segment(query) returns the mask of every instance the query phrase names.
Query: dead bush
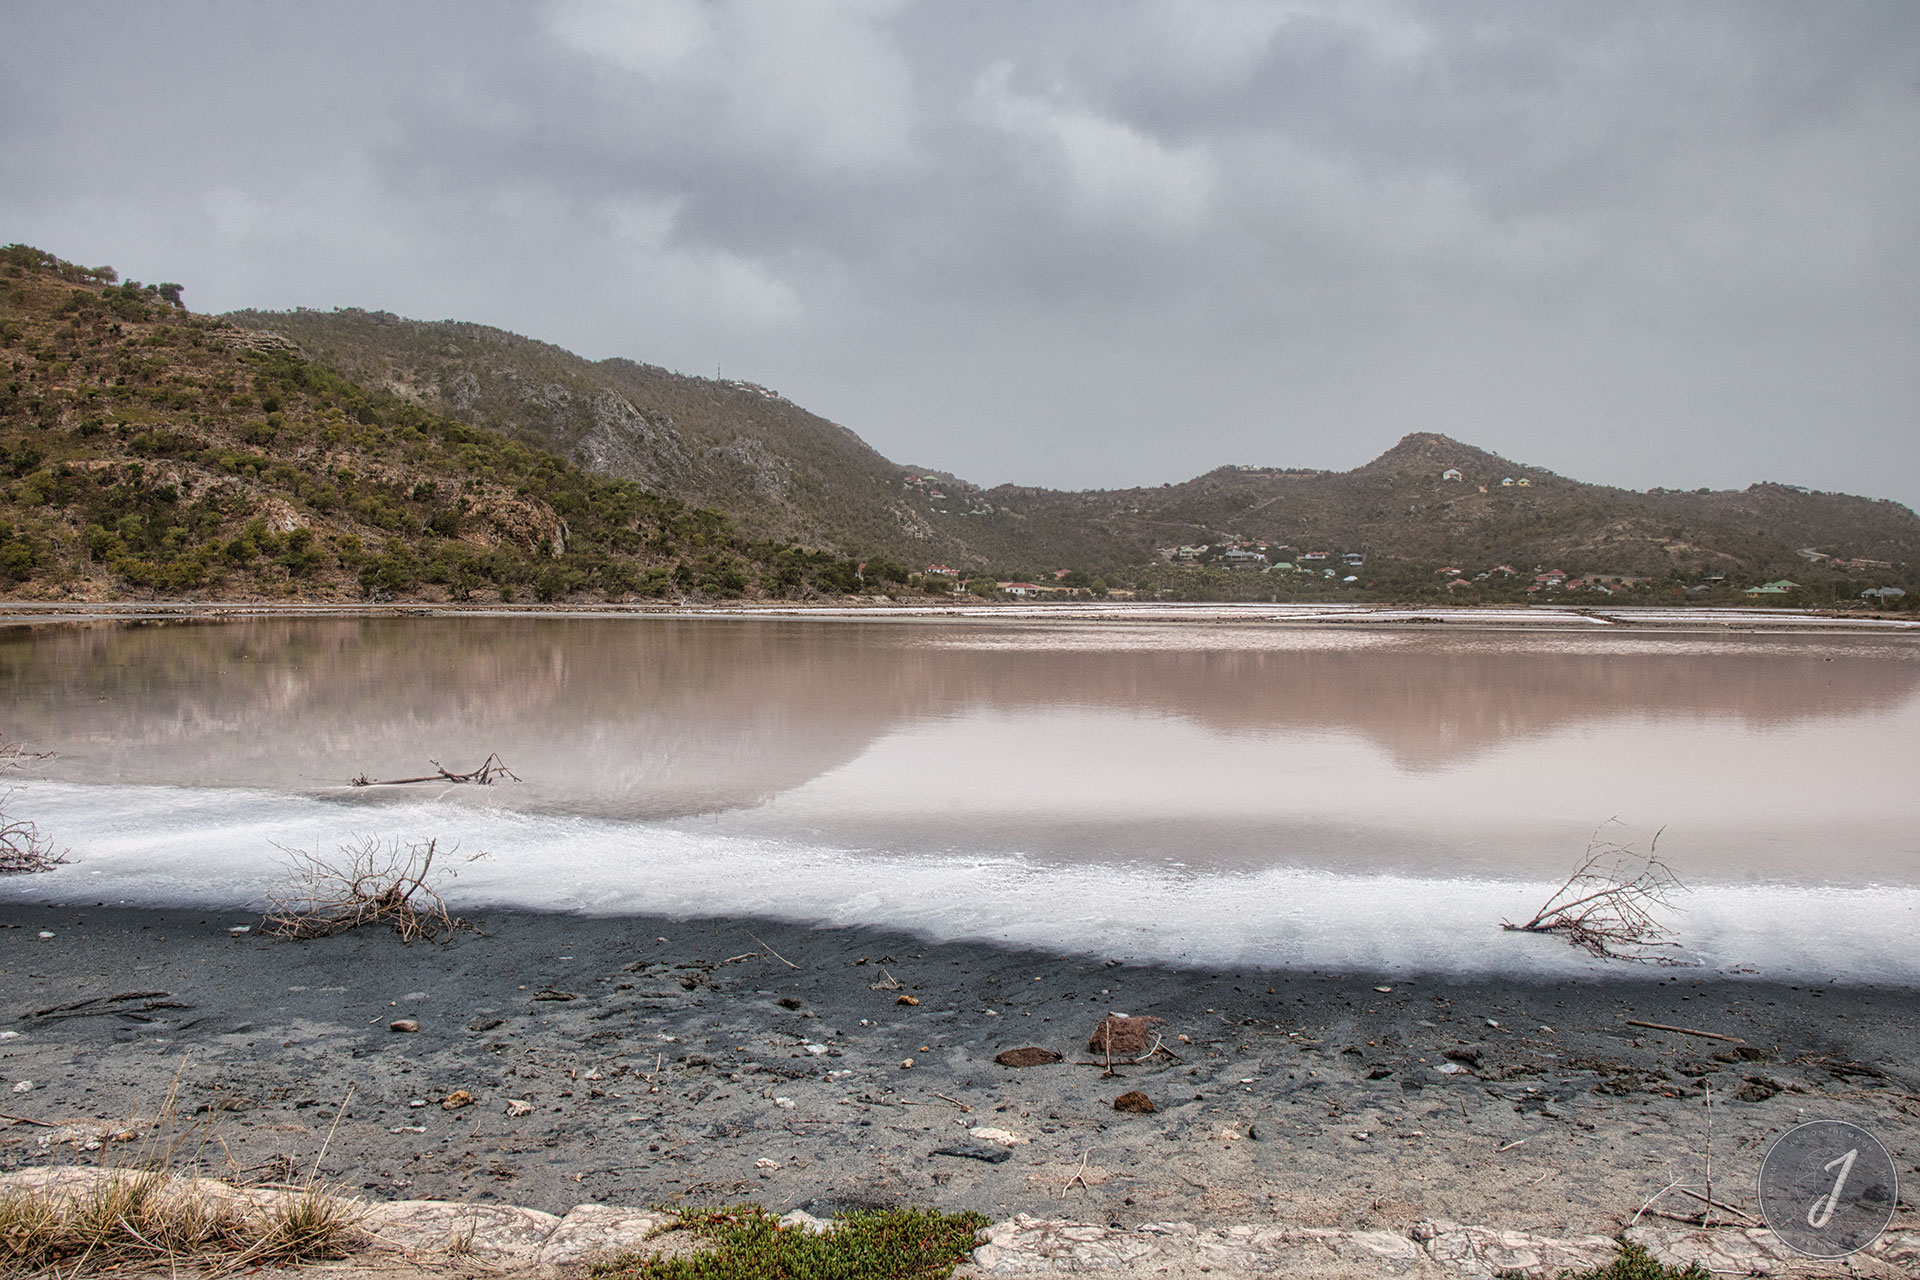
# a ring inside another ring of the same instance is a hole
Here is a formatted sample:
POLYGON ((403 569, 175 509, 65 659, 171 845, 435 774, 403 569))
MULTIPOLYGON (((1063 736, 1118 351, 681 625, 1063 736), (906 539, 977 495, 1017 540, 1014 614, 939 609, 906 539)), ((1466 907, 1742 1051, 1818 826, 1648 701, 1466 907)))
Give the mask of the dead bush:
POLYGON ((1571 944, 1599 957, 1672 961, 1656 951, 1680 945, 1659 914, 1674 911, 1672 897, 1686 889, 1672 870, 1657 855, 1657 842, 1664 828, 1654 834, 1644 855, 1631 845, 1608 838, 1607 828, 1618 824, 1615 818, 1597 827, 1577 868, 1526 923, 1501 922, 1504 930, 1560 934, 1571 944))
MULTIPOLYGON (((56 849, 52 841, 41 833, 35 823, 15 816, 8 809, 16 792, 8 790, 0 793, 0 875, 28 873, 45 871, 66 861, 65 853, 56 849)), ((0 736, 0 776, 16 772, 27 764, 51 758, 49 754, 29 752, 0 736)))
POLYGON ((451 914, 437 887, 455 873, 444 868, 436 873, 434 863, 439 854, 436 841, 400 842, 367 837, 339 847, 334 856, 281 847, 289 859, 289 886, 272 897, 264 921, 264 931, 280 938, 307 939, 330 936, 368 925, 389 924, 407 941, 433 940, 470 925, 451 914))

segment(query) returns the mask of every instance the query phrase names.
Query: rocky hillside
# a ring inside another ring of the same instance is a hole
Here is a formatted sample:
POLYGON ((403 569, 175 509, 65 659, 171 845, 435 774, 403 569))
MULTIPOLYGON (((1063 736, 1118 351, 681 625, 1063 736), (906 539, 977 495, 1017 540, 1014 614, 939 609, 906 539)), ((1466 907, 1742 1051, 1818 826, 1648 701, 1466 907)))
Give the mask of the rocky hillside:
POLYGON ((1762 483, 1741 491, 1631 491, 1577 482, 1539 467, 1514 462, 1439 435, 1419 432, 1362 467, 1344 473, 1225 467, 1176 486, 1086 494, 994 489, 985 497, 1036 523, 1095 523, 1108 530, 1126 558, 1150 558, 1155 547, 1251 538, 1303 552, 1318 549, 1430 565, 1558 567, 1571 573, 1694 578, 1723 574, 1756 582, 1783 575, 1803 579, 1832 571, 1835 562, 1859 563, 1860 573, 1904 579, 1920 558, 1920 517, 1901 504, 1762 483))
POLYGON ((1823 599, 1865 585, 1907 581, 1920 558, 1920 519, 1900 504, 1763 484, 1742 491, 1638 492, 1582 483, 1433 434, 1415 433, 1367 464, 1346 473, 1229 466, 1175 485, 1076 493, 1011 485, 985 490, 955 476, 892 463, 849 431, 752 384, 690 377, 626 360, 587 361, 558 348, 480 325, 412 322, 377 312, 234 312, 235 325, 283 335, 320 361, 410 403, 555 450, 595 472, 634 479, 693 504, 724 508, 750 533, 833 547, 851 555, 1019 575, 1066 567, 1127 579, 1172 548, 1252 540, 1294 549, 1365 553, 1378 572, 1398 565, 1408 583, 1449 564, 1694 581, 1725 574, 1730 585, 1813 577, 1823 599))
MULTIPOLYGON (((624 599, 674 595, 790 597, 854 591, 867 586, 843 556, 746 535, 725 515, 630 480, 613 478, 493 430, 467 425, 410 396, 355 382, 284 341, 183 309, 180 285, 120 283, 112 270, 82 268, 18 244, 0 252, 0 590, 16 597, 86 599, 216 596, 226 598, 624 599)), ((637 440, 631 424, 611 439, 637 440)))
POLYGON ((933 510, 902 485, 902 471, 848 429, 802 409, 770 389, 748 383, 691 377, 622 358, 593 362, 546 343, 478 324, 408 321, 383 312, 347 311, 236 312, 224 317, 238 327, 281 334, 311 356, 362 384, 421 407, 552 450, 597 473, 633 480, 696 505, 725 510, 752 536, 836 547, 853 554, 966 559, 966 540, 936 527, 933 510))

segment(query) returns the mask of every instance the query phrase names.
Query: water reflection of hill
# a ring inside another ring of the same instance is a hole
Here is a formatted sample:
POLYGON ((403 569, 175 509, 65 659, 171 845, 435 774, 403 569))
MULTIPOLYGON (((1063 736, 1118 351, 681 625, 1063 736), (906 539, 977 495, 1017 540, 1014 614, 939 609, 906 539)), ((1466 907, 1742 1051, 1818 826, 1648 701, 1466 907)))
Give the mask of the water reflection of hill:
POLYGON ((215 625, 114 625, 10 632, 0 639, 0 672, 10 736, 61 752, 52 775, 80 781, 326 788, 362 771, 377 777, 415 774, 429 755, 455 765, 495 749, 532 780, 513 803, 631 815, 683 814, 757 803, 848 762, 881 736, 917 719, 988 707, 1035 711, 1062 704, 1178 715, 1222 734, 1338 731, 1364 736, 1406 770, 1442 769, 1511 741, 1585 721, 1731 719, 1763 728, 1905 704, 1920 688, 1920 646, 1867 638, 1566 637, 1256 630, 1141 641, 1105 648, 1081 629, 797 622, 501 619, 245 621, 215 625))
MULTIPOLYGON (((1030 663, 1006 664, 992 683, 997 692, 1017 685, 1036 701, 1067 699, 1098 705, 1130 704, 1194 718, 1216 731, 1256 733, 1338 730, 1361 735, 1407 770, 1449 768, 1519 738, 1542 735, 1573 724, 1629 717, 1665 722, 1722 720, 1760 729, 1899 706, 1920 692, 1920 645, 1851 638, 1749 637, 1707 641, 1697 637, 1374 634, 1296 632, 1300 646, 1177 652, 1029 651, 1030 663)), ((1014 654, 1002 648, 991 655, 1002 661, 1014 654)))

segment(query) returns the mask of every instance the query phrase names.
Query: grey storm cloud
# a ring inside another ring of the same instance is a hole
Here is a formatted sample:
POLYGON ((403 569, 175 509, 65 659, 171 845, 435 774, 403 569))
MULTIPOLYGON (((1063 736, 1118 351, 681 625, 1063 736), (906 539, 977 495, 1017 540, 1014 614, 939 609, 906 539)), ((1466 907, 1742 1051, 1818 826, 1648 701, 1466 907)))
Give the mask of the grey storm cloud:
POLYGON ((1576 476, 1639 487, 1783 480, 1916 502, 1920 487, 1920 5, 1885 3, 1370 3, 1173 0, 1160 4, 558 0, 539 5, 462 3, 7 5, 0 21, 0 235, 148 279, 183 280, 196 308, 360 306, 497 324, 581 351, 760 381, 851 427, 892 457, 981 480, 1105 487, 1180 479, 1223 462, 1348 467, 1412 430, 1436 430, 1576 476))

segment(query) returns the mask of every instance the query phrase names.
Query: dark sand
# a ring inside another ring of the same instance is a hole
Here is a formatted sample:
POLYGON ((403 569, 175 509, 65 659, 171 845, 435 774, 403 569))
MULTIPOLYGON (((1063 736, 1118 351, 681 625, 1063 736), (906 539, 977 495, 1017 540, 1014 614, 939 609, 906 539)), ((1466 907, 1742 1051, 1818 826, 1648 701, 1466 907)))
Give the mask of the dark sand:
POLYGON ((1920 1167, 1920 991, 1855 987, 1797 988, 1625 965, 1616 981, 1568 983, 1172 969, 758 921, 489 915, 449 945, 405 945, 386 931, 295 944, 227 935, 248 913, 0 906, 0 1032, 0 1110, 46 1124, 0 1121, 0 1170, 115 1158, 129 1143, 89 1149, 90 1122, 153 1116, 177 1072, 183 1114, 205 1125, 198 1161, 214 1175, 269 1183, 308 1173, 340 1112, 321 1175, 367 1197, 501 1200, 560 1212, 581 1202, 759 1201, 774 1208, 913 1203, 1134 1225, 1147 1219, 1395 1227, 1433 1216, 1559 1233, 1615 1230, 1652 1194, 1677 1179, 1699 1181, 1712 1085, 1716 1197, 1751 1210, 1757 1162, 1773 1137, 1804 1118, 1850 1119, 1876 1132, 1905 1174, 1920 1167), (1086 1038, 1106 1011, 1158 1015, 1177 1061, 1087 1066, 1086 1038), (1019 1070, 994 1064, 995 1053, 1027 1044, 1053 1048, 1068 1062, 1019 1070), (1633 1018, 1740 1036, 1745 1044, 1625 1026, 1633 1018), (1117 1114, 1111 1100, 1130 1089, 1150 1095, 1155 1114, 1117 1114), (1008 1149, 968 1137, 980 1125, 1028 1140, 1008 1149), (994 1164, 939 1148, 1011 1154, 994 1164), (454 1090, 468 1090, 474 1105, 443 1110, 454 1090), (389 1031, 397 1018, 418 1019, 419 1033, 389 1031), (886 971, 903 991, 872 989, 886 971))

